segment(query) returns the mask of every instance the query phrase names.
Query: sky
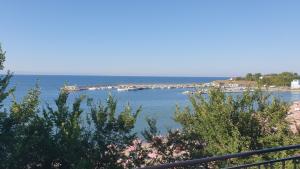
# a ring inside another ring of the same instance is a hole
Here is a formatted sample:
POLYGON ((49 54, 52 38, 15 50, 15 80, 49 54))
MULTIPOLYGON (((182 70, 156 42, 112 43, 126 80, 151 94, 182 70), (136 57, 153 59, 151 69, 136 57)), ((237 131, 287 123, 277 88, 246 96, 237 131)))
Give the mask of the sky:
POLYGON ((6 53, 7 60, 5 64, 6 68, 18 74, 108 75, 151 76, 239 76, 251 72, 273 73, 285 71, 300 72, 300 0, 173 0, 60 0, 0 0, 0 41, 6 53))

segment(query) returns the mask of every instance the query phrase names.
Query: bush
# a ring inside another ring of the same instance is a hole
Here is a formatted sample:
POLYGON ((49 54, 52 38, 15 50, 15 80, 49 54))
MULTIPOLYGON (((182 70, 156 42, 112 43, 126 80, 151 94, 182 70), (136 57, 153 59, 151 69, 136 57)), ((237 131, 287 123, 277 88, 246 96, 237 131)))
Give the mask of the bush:
MULTIPOLYGON (((176 116, 176 121, 182 125, 184 133, 190 136, 190 139, 198 138, 204 141, 204 145, 203 149, 197 150, 193 153, 208 156, 222 155, 271 147, 295 144, 300 142, 300 138, 292 133, 286 120, 289 105, 275 98, 271 99, 270 96, 259 90, 252 92, 244 92, 241 96, 233 97, 224 93, 219 89, 211 89, 208 94, 207 99, 204 95, 192 96, 190 99, 192 104, 192 108, 188 107, 181 111, 177 111, 176 116)), ((272 157, 281 157, 287 154, 277 153, 272 157)), ((271 157, 263 157, 267 159, 271 157)), ((251 159, 256 161, 259 159, 251 159)))

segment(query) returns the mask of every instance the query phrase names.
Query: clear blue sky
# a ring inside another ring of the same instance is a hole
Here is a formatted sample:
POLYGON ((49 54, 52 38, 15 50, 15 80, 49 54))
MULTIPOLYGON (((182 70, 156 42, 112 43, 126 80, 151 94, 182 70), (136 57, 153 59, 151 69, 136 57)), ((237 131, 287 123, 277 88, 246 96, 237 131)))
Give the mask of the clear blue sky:
POLYGON ((283 0, 279 1, 275 0, 176 0, 108 0, 104 1, 78 0, 51 0, 47 1, 35 0, 0 0, 0 41, 7 52, 7 58, 6 67, 18 74, 71 74, 104 75, 146 75, 175 76, 229 76, 242 75, 248 72, 260 72, 267 73, 271 72, 292 71, 300 73, 300 1, 283 0))

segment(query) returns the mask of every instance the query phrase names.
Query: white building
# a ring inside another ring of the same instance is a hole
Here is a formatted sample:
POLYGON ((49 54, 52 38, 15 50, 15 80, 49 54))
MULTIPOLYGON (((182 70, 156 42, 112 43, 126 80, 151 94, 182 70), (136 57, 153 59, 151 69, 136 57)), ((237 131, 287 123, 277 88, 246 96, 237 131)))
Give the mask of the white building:
POLYGON ((300 80, 293 80, 291 83, 291 89, 300 89, 300 80))

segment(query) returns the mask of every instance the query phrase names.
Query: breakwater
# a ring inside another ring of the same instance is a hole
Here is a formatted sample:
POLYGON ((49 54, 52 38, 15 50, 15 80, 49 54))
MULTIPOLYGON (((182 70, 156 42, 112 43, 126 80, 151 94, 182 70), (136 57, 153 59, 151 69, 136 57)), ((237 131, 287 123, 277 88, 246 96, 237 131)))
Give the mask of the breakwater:
POLYGON ((187 89, 195 89, 204 87, 204 85, 202 84, 192 83, 194 84, 130 84, 110 85, 103 85, 83 86, 79 86, 73 85, 69 86, 67 85, 62 88, 62 90, 69 92, 72 92, 86 90, 108 90, 127 91, 134 91, 152 89, 180 89, 178 88, 187 89))
POLYGON ((157 84, 129 84, 107 85, 99 85, 87 86, 67 85, 61 88, 63 90, 69 92, 73 92, 87 90, 116 90, 120 92, 125 91, 136 91, 154 89, 188 89, 182 93, 184 94, 207 93, 210 87, 214 87, 221 88, 222 91, 226 93, 238 93, 249 90, 252 91, 259 89, 270 92, 300 92, 300 90, 290 89, 292 88, 286 87, 258 87, 237 83, 220 83, 220 81, 213 81, 215 82, 205 83, 195 83, 173 84, 165 84, 161 83, 157 84))

